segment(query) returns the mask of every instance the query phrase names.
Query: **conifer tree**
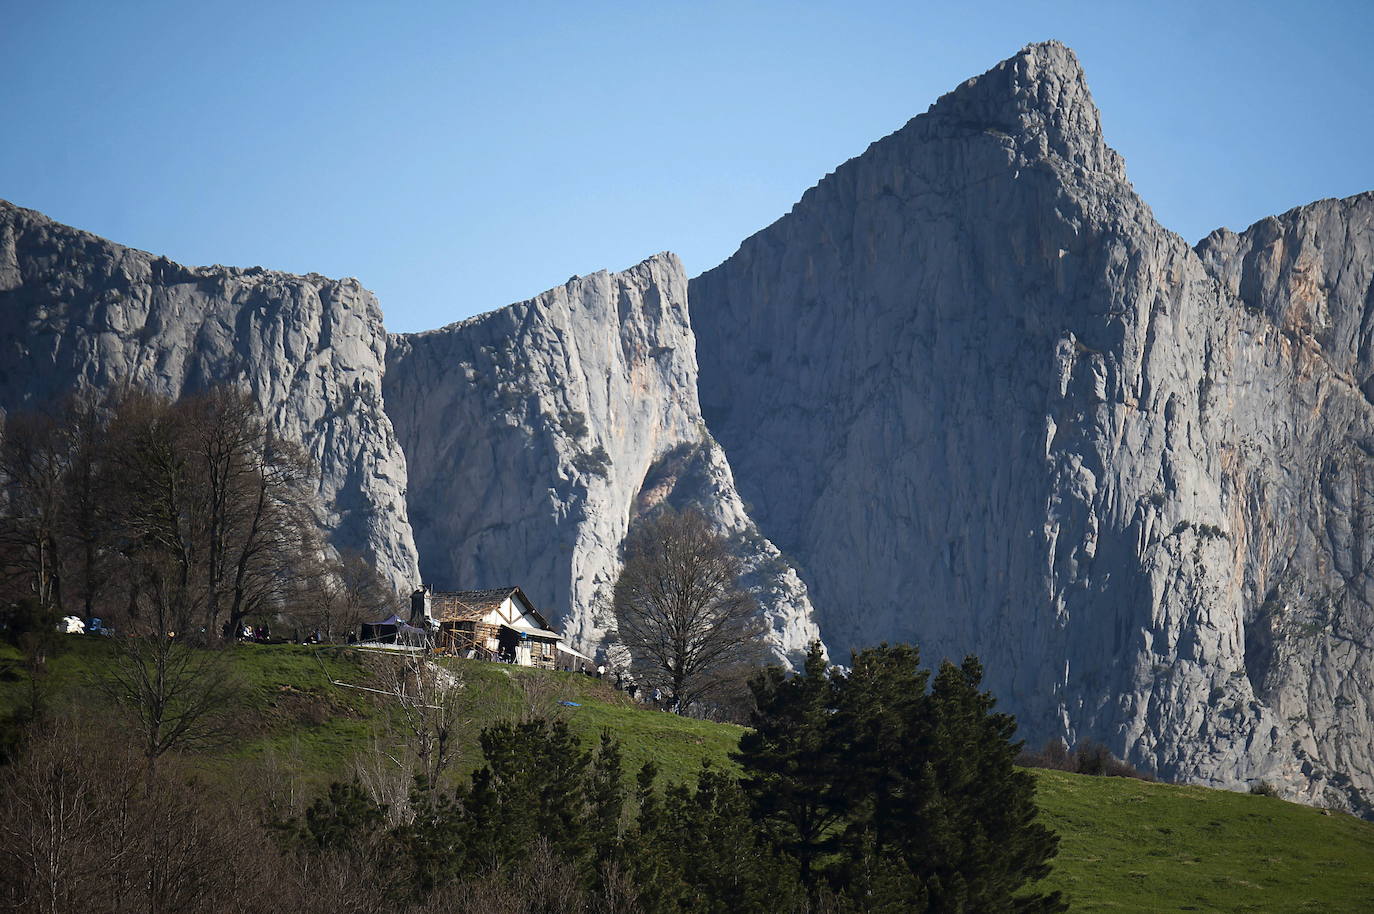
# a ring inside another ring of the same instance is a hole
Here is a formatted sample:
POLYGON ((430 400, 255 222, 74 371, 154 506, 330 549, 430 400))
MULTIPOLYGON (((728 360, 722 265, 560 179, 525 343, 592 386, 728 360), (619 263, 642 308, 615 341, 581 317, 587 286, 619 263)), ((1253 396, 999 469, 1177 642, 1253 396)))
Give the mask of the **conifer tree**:
POLYGON ((885 645, 856 654, 847 675, 829 668, 814 649, 803 673, 788 679, 776 670, 755 678, 755 731, 742 739, 738 757, 755 819, 780 848, 797 855, 813 901, 833 895, 840 906, 865 911, 992 912, 1048 912, 1066 909, 1058 893, 1027 892, 1028 884, 1047 875, 1058 837, 1035 821, 1034 781, 1016 767, 1015 719, 994 711, 994 697, 980 690, 983 669, 973 657, 958 666, 946 663, 932 682, 914 647, 885 645))
POLYGON ((750 814, 750 803, 736 779, 704 761, 694 791, 685 785, 668 786, 661 800, 641 780, 641 810, 637 854, 645 854, 651 862, 638 868, 642 908, 648 912, 784 912, 805 910, 805 894, 801 891, 795 859, 774 847, 760 832, 750 814))
POLYGON ((745 766, 742 786, 762 827, 776 846, 798 858, 803 882, 812 890, 817 861, 835 849, 839 836, 838 826, 847 816, 847 799, 842 789, 845 763, 837 751, 837 736, 832 718, 837 695, 820 643, 811 645, 802 675, 788 677, 775 666, 764 671, 750 683, 758 710, 751 717, 751 730, 741 738, 738 760, 745 766))

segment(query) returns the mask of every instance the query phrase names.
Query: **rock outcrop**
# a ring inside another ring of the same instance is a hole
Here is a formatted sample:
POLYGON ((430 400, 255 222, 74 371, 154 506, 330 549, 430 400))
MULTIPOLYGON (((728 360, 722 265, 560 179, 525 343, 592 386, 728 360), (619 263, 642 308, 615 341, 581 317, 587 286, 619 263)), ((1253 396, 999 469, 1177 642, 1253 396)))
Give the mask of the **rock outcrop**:
POLYGON ((735 256, 690 283, 703 410, 765 535, 799 561, 832 651, 896 638, 920 643, 928 660, 979 653, 1003 706, 1017 714, 1028 740, 1094 738, 1163 776, 1231 787, 1268 779, 1296 797, 1368 810, 1374 792, 1369 531, 1374 421, 1370 328, 1374 323, 1369 197, 1323 202, 1192 247, 1159 225, 1127 180, 1122 159, 1106 145, 1083 74, 1072 52, 1056 42, 1034 45, 956 90, 808 190, 788 215, 744 242, 735 256))
POLYGON ((418 579, 417 557, 405 509, 406 467, 380 397, 386 338, 377 301, 356 280, 292 275, 255 268, 187 267, 63 226, 37 213, 0 202, 0 409, 36 408, 81 388, 103 389, 126 383, 172 397, 216 383, 238 383, 251 392, 279 433, 300 443, 317 466, 321 517, 336 547, 364 553, 398 590, 408 591, 418 579))
POLYGON ((595 649, 611 624, 609 602, 625 534, 636 518, 661 504, 698 507, 734 542, 770 626, 769 642, 779 658, 797 657, 817 634, 804 584, 771 544, 759 534, 735 491, 730 468, 702 421, 697 399, 695 342, 687 316, 685 274, 676 256, 663 253, 623 272, 576 277, 538 297, 434 331, 392 336, 384 385, 387 409, 406 454, 410 476, 409 507, 425 581, 443 589, 518 584, 539 606, 548 608, 575 644, 595 649))

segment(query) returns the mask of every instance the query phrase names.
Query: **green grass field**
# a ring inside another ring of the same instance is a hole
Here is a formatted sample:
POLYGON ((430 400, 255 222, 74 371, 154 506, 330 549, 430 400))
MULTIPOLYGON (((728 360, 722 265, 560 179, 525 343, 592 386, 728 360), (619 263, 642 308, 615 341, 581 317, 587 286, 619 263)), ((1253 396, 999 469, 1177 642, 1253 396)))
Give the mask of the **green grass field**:
MULTIPOLYGON (((1047 885, 1064 890, 1076 911, 1131 912, 1210 911, 1237 912, 1374 912, 1374 824, 1266 797, 1116 778, 1094 778, 1054 771, 1035 771, 1043 817, 1061 835, 1061 850, 1047 885)), ((375 659, 350 650, 289 646, 244 645, 231 649, 228 659, 240 684, 236 741, 202 757, 206 776, 256 777, 267 768, 294 773, 310 786, 349 776, 354 756, 386 744, 396 711, 384 697, 333 683, 364 687, 375 684, 375 659)), ((656 762, 664 780, 690 781, 704 758, 725 767, 743 729, 646 710, 604 683, 585 676, 532 670, 465 660, 445 660, 445 664, 462 683, 462 729, 454 775, 462 778, 481 762, 476 734, 489 723, 532 710, 564 719, 588 747, 607 729, 621 742, 626 774, 632 776, 647 759, 656 762)), ((112 661, 111 645, 99 639, 73 636, 63 640, 64 652, 50 660, 47 687, 54 705, 71 701, 100 707, 105 700, 95 683, 112 661)), ((28 701, 29 683, 17 650, 0 646, 0 713, 10 711, 28 701)))
MULTIPOLYGON (((352 758, 362 750, 394 740, 395 715, 391 700, 363 690, 376 685, 377 666, 393 659, 351 649, 289 645, 242 644, 229 649, 227 658, 240 687, 234 744, 208 755, 206 765, 238 777, 248 767, 266 765, 319 784, 350 775, 352 758)), ((580 674, 542 671, 472 660, 446 659, 441 662, 462 682, 458 703, 462 725, 454 751, 454 776, 465 777, 482 762, 477 738, 483 728, 499 720, 531 712, 564 720, 588 748, 595 745, 603 730, 610 730, 620 741, 625 772, 631 779, 646 761, 653 760, 664 780, 681 781, 693 779, 704 758, 729 767, 728 754, 737 744, 741 727, 687 719, 647 709, 600 681, 580 674)), ((46 688, 54 705, 70 702, 103 705, 107 700, 96 683, 114 661, 110 642, 94 637, 72 636, 62 639, 63 650, 49 661, 46 688)), ((16 649, 0 644, 0 713, 7 713, 28 701, 28 678, 16 649)))
POLYGON ((1255 912, 1374 912, 1374 824, 1344 814, 1330 813, 1268 797, 1115 778, 1095 778, 1055 771, 1036 771, 1043 819, 1061 835, 1061 849, 1049 884, 1067 892, 1078 911, 1129 912, 1198 911, 1255 912))

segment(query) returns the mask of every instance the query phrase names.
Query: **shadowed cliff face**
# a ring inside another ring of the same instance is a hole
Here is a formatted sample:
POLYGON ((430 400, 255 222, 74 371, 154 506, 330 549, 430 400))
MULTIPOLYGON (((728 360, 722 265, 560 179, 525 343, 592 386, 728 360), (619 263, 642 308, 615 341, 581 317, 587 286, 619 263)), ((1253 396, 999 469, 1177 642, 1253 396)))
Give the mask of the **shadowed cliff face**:
POLYGON ((417 559, 405 508, 406 465, 381 403, 381 377, 386 339, 376 299, 355 281, 220 267, 186 267, 56 223, 39 214, 0 202, 0 409, 38 408, 81 388, 105 389, 126 383, 172 397, 217 383, 239 383, 251 391, 278 433, 301 444, 317 465, 320 512, 335 546, 367 554, 397 589, 409 589, 417 578, 417 559))
POLYGON ((1030 740, 1095 738, 1166 776, 1230 786, 1266 777, 1301 797, 1363 805, 1374 786, 1369 651, 1353 633, 1368 630, 1365 468, 1374 447, 1366 338, 1370 297, 1369 198, 1318 204, 1236 235, 1217 233, 1196 251, 1159 225, 1126 180, 1122 159, 1105 145, 1085 80, 1071 50, 1050 42, 1033 46, 955 91, 810 189, 787 216, 746 241, 731 259, 691 282, 703 411, 766 535, 800 561, 832 650, 897 639, 919 642, 930 661, 975 651, 986 661, 991 684, 1030 740))
POLYGON ((781 658, 797 657, 817 635, 805 586, 752 524, 736 492, 729 467, 702 422, 696 395, 696 357, 686 307, 686 279, 677 257, 663 253, 623 272, 576 277, 536 298, 434 331, 392 337, 385 384, 386 404, 407 456, 411 483, 409 502, 425 580, 441 589, 519 585, 584 648, 595 648, 610 625, 609 598, 620 565, 619 546, 634 519, 663 503, 700 508, 735 544, 771 629, 770 643, 781 658))

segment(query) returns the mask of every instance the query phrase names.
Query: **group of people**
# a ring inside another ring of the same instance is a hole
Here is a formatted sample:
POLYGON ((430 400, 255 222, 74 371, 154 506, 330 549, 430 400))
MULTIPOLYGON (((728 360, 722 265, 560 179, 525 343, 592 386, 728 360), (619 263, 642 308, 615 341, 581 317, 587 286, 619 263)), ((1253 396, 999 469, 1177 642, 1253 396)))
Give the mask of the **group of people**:
POLYGON ((516 659, 514 647, 498 650, 492 650, 475 646, 470 646, 461 655, 467 659, 478 659, 497 663, 516 664, 516 659))
MULTIPOLYGON (((661 688, 655 687, 650 691, 646 689, 641 693, 640 685, 622 671, 615 671, 615 688, 626 693, 632 701, 647 703, 658 710, 671 713, 678 713, 680 709, 678 702, 670 702, 661 688)), ((603 678, 605 673, 605 666, 598 667, 597 678, 603 678)))
POLYGON ((252 641, 258 643, 268 643, 270 639, 270 631, 268 626, 264 625, 252 626, 245 623, 238 634, 238 639, 244 641, 252 641))

